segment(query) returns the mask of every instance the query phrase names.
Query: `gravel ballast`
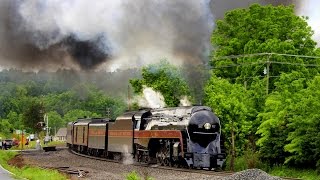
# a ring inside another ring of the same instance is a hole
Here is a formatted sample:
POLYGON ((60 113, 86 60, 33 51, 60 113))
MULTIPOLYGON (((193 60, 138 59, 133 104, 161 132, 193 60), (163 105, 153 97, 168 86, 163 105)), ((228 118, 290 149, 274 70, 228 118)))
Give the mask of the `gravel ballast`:
POLYGON ((183 172, 168 170, 146 167, 136 166, 128 164, 127 165, 123 164, 103 161, 101 161, 75 155, 71 153, 66 149, 57 151, 49 152, 35 152, 23 153, 22 157, 23 157, 26 164, 44 167, 61 167, 66 166, 72 169, 79 169, 84 170, 90 172, 84 176, 80 178, 76 175, 72 175, 72 179, 112 180, 124 180, 126 175, 130 172, 135 171, 143 177, 148 176, 152 177, 153 179, 166 180, 193 180, 197 179, 204 180, 244 180, 248 179, 265 180, 277 180, 281 178, 273 177, 262 171, 258 169, 252 169, 236 173, 230 176, 224 177, 200 174, 198 173, 183 172))

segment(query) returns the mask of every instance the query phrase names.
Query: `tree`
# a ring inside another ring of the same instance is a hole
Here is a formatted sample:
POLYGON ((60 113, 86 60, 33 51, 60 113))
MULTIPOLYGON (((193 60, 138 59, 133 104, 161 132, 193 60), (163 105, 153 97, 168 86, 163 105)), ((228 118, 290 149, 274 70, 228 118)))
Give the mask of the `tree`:
MULTIPOLYGON (((302 151, 313 152, 306 154, 311 154, 317 152, 312 144, 306 144, 307 138, 310 134, 317 136, 313 133, 316 129, 311 130, 306 136, 299 136, 304 140, 296 138, 303 133, 308 131, 305 129, 311 125, 303 122, 302 118, 314 119, 316 112, 314 108, 308 112, 310 116, 300 114, 301 110, 297 105, 304 106, 299 102, 307 85, 308 80, 313 79, 319 72, 320 59, 284 56, 278 54, 288 54, 312 56, 320 55, 320 50, 316 46, 316 42, 312 40, 313 32, 306 22, 307 17, 300 17, 295 15, 293 6, 263 6, 255 4, 246 9, 238 9, 227 12, 224 19, 217 22, 217 25, 211 37, 211 42, 214 48, 212 55, 211 63, 214 75, 226 79, 236 86, 244 86, 250 96, 246 96, 253 101, 254 114, 258 112, 258 116, 252 115, 247 117, 247 120, 252 122, 252 132, 258 131, 254 139, 259 139, 257 143, 260 147, 259 151, 263 159, 273 164, 280 164, 292 162, 298 160, 298 156, 306 164, 311 164, 306 160, 313 156, 301 156, 302 151), (265 76, 264 72, 264 68, 270 69, 265 76), (229 57, 233 55, 240 55, 238 56, 229 57), (298 127, 300 122, 301 127, 298 127)), ((316 138, 309 138, 316 142, 316 138)), ((312 91, 305 91, 310 94, 312 91)), ((316 122, 312 121, 314 126, 316 122)), ((304 101, 311 103, 311 101, 304 101)), ((315 93, 312 94, 316 97, 315 93)))
POLYGON ((320 76, 316 76, 313 80, 307 82, 307 87, 296 93, 295 96, 298 100, 295 103, 291 102, 290 105, 292 107, 294 114, 293 118, 290 120, 287 126, 293 130, 289 132, 287 140, 290 142, 285 145, 284 149, 292 154, 286 158, 286 164, 293 164, 302 167, 310 167, 312 168, 317 167, 318 172, 320 172, 320 138, 319 134, 320 130, 320 101, 319 103, 320 95, 320 76))
POLYGON ((23 125, 22 116, 22 114, 17 114, 16 112, 10 111, 8 115, 7 114, 7 118, 9 122, 12 126, 13 128, 17 129, 21 129, 23 125))
POLYGON ((166 105, 170 107, 174 107, 179 105, 181 99, 185 96, 189 96, 190 94, 189 89, 186 82, 182 77, 181 73, 178 68, 170 64, 167 60, 163 60, 157 64, 153 64, 142 68, 142 79, 131 79, 130 82, 133 88, 135 93, 142 93, 144 85, 150 87, 159 92, 163 95, 166 105))
POLYGON ((228 146, 231 151, 232 156, 231 159, 231 169, 234 170, 234 160, 236 155, 235 152, 237 148, 239 154, 243 151, 247 143, 246 137, 251 133, 252 122, 250 120, 250 116, 255 115, 253 107, 252 109, 253 102, 249 99, 249 94, 241 85, 237 84, 232 84, 224 79, 218 78, 213 75, 205 88, 205 104, 211 107, 220 119, 223 129, 222 128, 223 134, 227 136, 228 142, 232 142, 228 146))
POLYGON ((83 118, 88 117, 86 118, 95 117, 101 117, 97 114, 89 111, 86 111, 78 109, 73 109, 75 110, 72 110, 66 113, 63 118, 66 123, 70 122, 75 121, 79 118, 83 118))
POLYGON ((26 129, 27 129, 33 132, 38 132, 42 130, 38 127, 37 126, 38 122, 39 122, 43 121, 44 107, 41 103, 35 100, 33 100, 31 104, 28 106, 26 110, 23 114, 23 123, 26 129))
POLYGON ((63 120, 60 114, 59 114, 55 111, 51 111, 45 114, 49 115, 48 116, 49 126, 49 128, 50 126, 52 131, 53 129, 55 133, 58 129, 62 127, 66 127, 66 124, 64 120, 63 122, 63 120))
MULTIPOLYGON (((215 70, 215 74, 219 77, 228 78, 235 82, 242 83, 246 81, 249 88, 252 82, 250 77, 259 76, 263 76, 263 68, 269 64, 270 70, 270 74, 275 77, 279 76, 282 72, 287 73, 294 70, 312 74, 314 76, 317 72, 319 68, 293 65, 288 64, 270 63, 270 62, 284 62, 310 64, 319 64, 319 60, 294 57, 288 57, 277 55, 251 56, 240 58, 236 58, 218 59, 223 56, 262 53, 277 53, 303 55, 316 55, 316 42, 312 40, 313 32, 306 22, 306 18, 295 15, 293 6, 279 6, 275 7, 270 5, 266 6, 262 6, 257 4, 253 4, 247 9, 238 9, 227 12, 223 20, 218 20, 216 28, 213 33, 211 39, 212 44, 215 49, 212 53, 211 63, 215 70)), ((272 78, 270 82, 270 89, 273 89, 273 85, 277 78, 272 78)))
POLYGON ((257 143, 260 147, 260 151, 261 157, 272 165, 277 164, 282 164, 285 162, 286 158, 290 156, 289 152, 285 151, 284 147, 289 143, 288 137, 289 133, 293 131, 293 127, 287 125, 296 118, 297 114, 296 115, 295 104, 299 103, 301 96, 296 93, 306 88, 306 84, 307 80, 303 73, 295 72, 286 74, 282 74, 278 82, 276 82, 276 88, 274 92, 266 99, 264 112, 260 112, 258 116, 262 122, 257 132, 261 137, 257 143))

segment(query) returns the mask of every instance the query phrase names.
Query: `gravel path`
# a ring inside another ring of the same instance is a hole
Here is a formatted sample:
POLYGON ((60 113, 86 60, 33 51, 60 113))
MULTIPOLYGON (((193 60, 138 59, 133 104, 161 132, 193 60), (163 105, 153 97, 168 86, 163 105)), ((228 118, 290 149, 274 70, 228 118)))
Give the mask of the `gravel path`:
POLYGON ((269 180, 278 179, 270 176, 266 173, 260 170, 255 169, 246 171, 240 172, 228 177, 210 176, 196 173, 182 172, 152 168, 135 166, 109 162, 94 160, 87 158, 78 156, 71 153, 67 149, 53 152, 40 152, 24 153, 23 156, 25 164, 40 166, 44 166, 57 167, 67 166, 73 169, 80 169, 85 170, 90 172, 84 177, 80 178, 74 175, 70 179, 114 180, 124 180, 126 175, 127 174, 132 171, 138 172, 142 177, 149 176, 153 177, 156 180, 163 180, 161 179, 170 180, 210 180, 215 180, 248 179, 269 180))

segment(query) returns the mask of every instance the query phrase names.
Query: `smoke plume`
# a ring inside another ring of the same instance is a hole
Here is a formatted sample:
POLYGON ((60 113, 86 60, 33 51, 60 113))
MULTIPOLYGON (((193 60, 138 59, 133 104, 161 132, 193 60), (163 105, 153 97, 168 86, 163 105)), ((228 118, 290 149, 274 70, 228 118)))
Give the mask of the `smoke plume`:
POLYGON ((97 1, 79 0, 2 0, 0 4, 0 66, 17 67, 29 69, 46 68, 54 69, 61 68, 78 68, 87 70, 99 67, 110 69, 122 68, 145 65, 161 58, 167 58, 175 64, 190 63, 202 63, 210 52, 210 37, 214 22, 209 5, 210 0, 177 0, 173 1, 161 0, 120 0, 116 1, 102 0, 97 1))

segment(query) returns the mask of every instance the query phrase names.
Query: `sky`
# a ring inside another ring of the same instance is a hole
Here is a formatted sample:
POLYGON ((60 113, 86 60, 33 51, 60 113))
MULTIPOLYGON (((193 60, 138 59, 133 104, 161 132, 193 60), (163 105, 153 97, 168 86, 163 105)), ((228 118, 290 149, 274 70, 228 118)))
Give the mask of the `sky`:
POLYGON ((320 5, 320 1, 318 0, 300 0, 300 4, 301 5, 297 6, 297 14, 301 16, 308 16, 309 18, 308 22, 309 24, 315 32, 314 37, 314 38, 318 43, 318 47, 320 43, 320 13, 319 9, 320 5))

